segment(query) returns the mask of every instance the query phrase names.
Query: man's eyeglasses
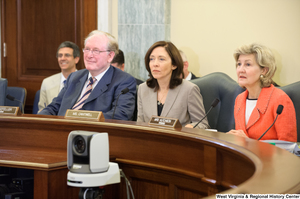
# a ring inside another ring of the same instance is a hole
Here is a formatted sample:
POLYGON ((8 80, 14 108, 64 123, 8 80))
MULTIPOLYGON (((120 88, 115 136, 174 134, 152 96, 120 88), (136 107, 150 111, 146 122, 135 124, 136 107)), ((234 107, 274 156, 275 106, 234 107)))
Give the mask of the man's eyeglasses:
POLYGON ((67 58, 69 58, 73 56, 73 55, 67 53, 65 54, 57 54, 57 58, 62 58, 64 56, 67 58))
POLYGON ((85 53, 93 52, 91 53, 94 55, 98 55, 102 52, 111 52, 109 50, 101 51, 96 49, 92 50, 88 48, 84 48, 83 51, 85 53))

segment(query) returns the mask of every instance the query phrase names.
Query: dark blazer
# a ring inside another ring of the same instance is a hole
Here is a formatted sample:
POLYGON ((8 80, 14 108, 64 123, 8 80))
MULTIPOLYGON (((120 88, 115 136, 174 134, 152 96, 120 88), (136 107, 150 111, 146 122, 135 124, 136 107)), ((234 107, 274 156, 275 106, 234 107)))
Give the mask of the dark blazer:
POLYGON ((196 77, 191 71, 191 80, 196 79, 199 77, 196 77))
MULTIPOLYGON (((111 119, 114 109, 116 105, 116 100, 121 91, 127 87, 129 89, 128 93, 120 95, 113 119, 126 120, 130 120, 132 119, 135 106, 136 84, 135 78, 128 74, 114 67, 110 66, 110 67, 105 74, 101 79, 93 90, 83 106, 82 110, 102 111, 105 119, 111 119)), ((82 91, 84 85, 88 77, 89 71, 85 69, 83 69, 70 74, 64 87, 56 98, 53 99, 52 103, 42 110, 39 114, 50 115, 57 115, 64 116, 67 110, 72 108, 78 99, 82 91)))
POLYGON ((135 78, 136 80, 136 84, 139 85, 143 83, 145 81, 143 81, 139 79, 135 78))

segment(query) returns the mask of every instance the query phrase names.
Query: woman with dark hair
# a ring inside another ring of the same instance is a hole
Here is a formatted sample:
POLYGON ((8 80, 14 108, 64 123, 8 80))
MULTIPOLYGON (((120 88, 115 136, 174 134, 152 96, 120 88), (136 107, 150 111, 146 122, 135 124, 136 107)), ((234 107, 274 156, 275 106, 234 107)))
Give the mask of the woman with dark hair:
MULTIPOLYGON (((144 83, 139 86, 138 93, 138 117, 137 121, 148 122, 153 115, 158 116, 174 118, 177 118, 183 126, 191 128, 205 116, 205 110, 203 104, 203 100, 198 86, 188 81, 182 79, 181 76, 183 73, 183 62, 179 51, 173 43, 164 41, 160 41, 155 43, 150 47, 145 56, 145 62, 146 68, 149 73, 149 79, 144 83)), ((209 127, 207 119, 205 119, 196 127, 204 129, 209 127)))

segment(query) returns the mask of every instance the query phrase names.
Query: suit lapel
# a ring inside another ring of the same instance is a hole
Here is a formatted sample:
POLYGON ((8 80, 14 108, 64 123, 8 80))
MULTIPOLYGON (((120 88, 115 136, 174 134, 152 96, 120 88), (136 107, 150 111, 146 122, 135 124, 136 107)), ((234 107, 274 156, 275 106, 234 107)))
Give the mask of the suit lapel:
POLYGON ((252 126, 259 120, 260 116, 260 114, 265 114, 266 111, 271 97, 272 93, 273 92, 275 87, 272 84, 271 86, 266 88, 262 88, 261 92, 258 98, 256 106, 252 112, 248 122, 247 125, 247 129, 248 129, 252 126))
POLYGON ((257 105, 253 110, 248 121, 246 128, 247 130, 252 126, 259 120, 260 116, 259 109, 258 110, 257 105))
POLYGON ((72 106, 73 107, 77 101, 80 96, 85 83, 87 79, 88 75, 89 72, 87 70, 85 73, 79 80, 75 85, 75 89, 74 89, 76 93, 73 94, 75 95, 71 95, 75 97, 73 97, 71 102, 72 106))
POLYGON ((173 104, 174 104, 178 94, 180 91, 182 84, 173 89, 169 89, 165 102, 161 115, 163 117, 167 117, 168 115, 168 114, 173 106, 173 104))
POLYGON ((157 92, 154 92, 154 89, 149 89, 149 91, 148 96, 146 102, 146 107, 147 105, 148 109, 150 109, 149 111, 151 114, 150 118, 153 115, 157 116, 158 115, 157 108, 157 92))
POLYGON ((49 82, 49 85, 47 85, 47 89, 46 94, 47 92, 46 98, 47 96, 46 102, 46 106, 51 103, 54 98, 57 97, 60 91, 61 74, 61 73, 57 74, 56 74, 54 78, 49 82))
POLYGON ((114 69, 111 65, 110 67, 107 71, 102 77, 101 79, 93 90, 88 98, 85 103, 85 104, 97 98, 108 89, 108 86, 111 82, 114 72, 114 69))
POLYGON ((240 123, 235 126, 239 126, 243 128, 244 129, 240 129, 242 130, 246 133, 245 115, 246 101, 246 99, 248 95, 248 91, 246 89, 246 91, 242 93, 241 100, 238 100, 236 106, 236 111, 237 109, 236 116, 236 117, 241 119, 237 120, 240 123))
POLYGON ((57 85, 54 90, 56 95, 57 96, 60 91, 61 79, 61 73, 60 73, 56 76, 57 77, 52 80, 52 85, 57 85))

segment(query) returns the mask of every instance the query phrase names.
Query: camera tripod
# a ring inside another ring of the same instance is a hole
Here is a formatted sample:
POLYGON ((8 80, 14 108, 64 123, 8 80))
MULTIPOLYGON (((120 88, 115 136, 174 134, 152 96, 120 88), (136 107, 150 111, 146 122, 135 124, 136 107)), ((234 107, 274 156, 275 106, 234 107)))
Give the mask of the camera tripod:
POLYGON ((90 187, 88 188, 80 188, 79 197, 79 199, 102 199, 103 197, 104 192, 104 188, 100 187, 90 187))

